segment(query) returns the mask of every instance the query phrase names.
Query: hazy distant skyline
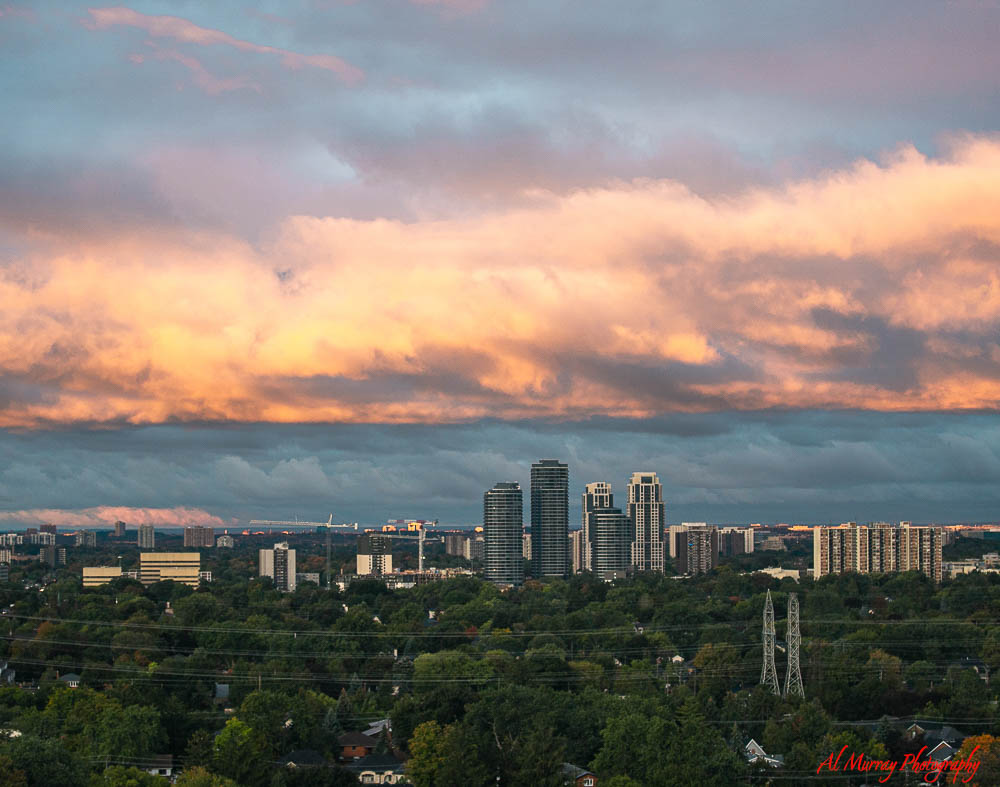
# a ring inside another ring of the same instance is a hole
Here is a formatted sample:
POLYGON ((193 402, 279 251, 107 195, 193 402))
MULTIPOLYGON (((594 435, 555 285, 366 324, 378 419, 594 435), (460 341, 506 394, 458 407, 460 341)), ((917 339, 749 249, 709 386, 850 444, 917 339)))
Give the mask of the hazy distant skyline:
POLYGON ((572 502, 587 481, 610 480, 619 494, 632 470, 654 470, 663 481, 668 521, 990 520, 1000 501, 1000 134, 1000 5, 993 2, 778 3, 630 2, 574 4, 487 0, 371 0, 257 5, 160 0, 113 7, 47 2, 0 5, 0 87, 5 97, 0 136, 0 522, 137 520, 222 523, 254 516, 422 517, 472 523, 485 490, 500 480, 527 481, 530 462, 554 456, 570 463, 572 502))

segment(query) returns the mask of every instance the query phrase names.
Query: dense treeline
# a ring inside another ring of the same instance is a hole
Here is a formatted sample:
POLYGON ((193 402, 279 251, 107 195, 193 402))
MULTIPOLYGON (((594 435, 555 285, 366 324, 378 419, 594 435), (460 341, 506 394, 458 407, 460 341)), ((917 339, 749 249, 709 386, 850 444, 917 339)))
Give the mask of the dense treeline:
MULTIPOLYGON (((944 720, 968 734, 1000 733, 994 688, 979 676, 1000 666, 1000 578, 984 574, 966 575, 937 588, 922 575, 844 576, 797 582, 722 569, 688 581, 650 574, 609 584, 585 574, 505 592, 471 576, 391 592, 379 581, 356 581, 343 592, 304 584, 293 595, 276 592, 268 580, 247 579, 246 556, 236 555, 237 571, 220 564, 216 581, 196 591, 167 581, 147 588, 129 579, 87 591, 66 571, 42 592, 15 584, 0 587, 2 650, 21 680, 38 679, 38 690, 0 689, 0 727, 22 733, 0 743, 0 784, 145 784, 133 767, 153 755, 172 753, 186 766, 182 784, 283 785, 304 777, 278 765, 289 751, 311 748, 333 759, 338 735, 388 716, 393 721, 391 746, 410 757, 408 768, 416 784, 562 785, 561 764, 567 761, 596 771, 603 785, 730 784, 765 775, 747 765, 739 752, 750 737, 785 758, 784 777, 814 775, 819 762, 844 744, 874 756, 898 755, 910 745, 882 715, 944 720), (777 612, 779 676, 784 677, 783 634, 787 593, 800 594, 806 700, 776 698, 761 687, 761 613, 769 589, 777 612), (69 690, 56 677, 78 672, 82 686, 69 690), (213 699, 219 683, 230 686, 228 702, 213 699)), ((329 784, 353 783, 353 774, 332 768, 322 774, 329 784)), ((308 784, 324 784, 314 770, 308 784)))

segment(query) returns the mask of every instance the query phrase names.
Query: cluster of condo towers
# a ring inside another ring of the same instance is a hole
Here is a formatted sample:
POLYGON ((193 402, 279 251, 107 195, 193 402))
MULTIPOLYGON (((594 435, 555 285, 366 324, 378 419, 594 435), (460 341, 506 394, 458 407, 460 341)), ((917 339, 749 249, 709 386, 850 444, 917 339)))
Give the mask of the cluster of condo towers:
MULTIPOLYGON (((788 599, 787 645, 788 661, 784 692, 784 696, 798 696, 804 698, 804 690, 799 660, 801 638, 799 624, 799 608, 797 595, 791 592, 788 599)), ((776 695, 781 695, 775 663, 775 628, 773 604, 768 589, 763 617, 763 662, 761 684, 767 686, 776 695)))

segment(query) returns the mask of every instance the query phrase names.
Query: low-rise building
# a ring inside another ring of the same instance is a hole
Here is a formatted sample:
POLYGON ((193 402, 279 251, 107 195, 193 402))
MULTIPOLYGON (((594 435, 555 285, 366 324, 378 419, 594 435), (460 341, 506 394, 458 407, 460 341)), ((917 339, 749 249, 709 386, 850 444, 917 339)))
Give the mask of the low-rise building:
POLYGON ((196 552, 142 552, 140 556, 139 580, 145 585, 149 585, 162 581, 170 580, 188 585, 196 589, 201 583, 200 571, 200 553, 196 552))

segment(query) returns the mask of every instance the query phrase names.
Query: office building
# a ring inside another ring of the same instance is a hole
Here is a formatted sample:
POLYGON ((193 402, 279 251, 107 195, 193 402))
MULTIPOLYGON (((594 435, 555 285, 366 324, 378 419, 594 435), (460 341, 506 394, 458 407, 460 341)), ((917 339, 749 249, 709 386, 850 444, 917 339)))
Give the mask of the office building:
POLYGON ((584 534, 582 530, 574 530, 569 533, 568 540, 568 547, 570 555, 570 564, 572 573, 576 574, 586 570, 584 561, 585 549, 586 543, 584 539, 584 534))
POLYGON ((114 529, 114 538, 124 538, 126 534, 126 523, 120 520, 115 522, 114 529))
POLYGON ((283 592, 293 592, 296 588, 296 550, 290 549, 287 542, 275 543, 273 549, 259 549, 259 576, 272 578, 275 588, 283 592))
POLYGON ((814 579, 829 574, 850 572, 863 573, 889 573, 911 571, 920 571, 937 583, 941 581, 943 573, 942 559, 943 533, 941 528, 926 526, 914 526, 909 522, 901 522, 897 525, 880 521, 865 526, 850 522, 839 526, 818 526, 813 529, 814 551, 814 579))
POLYGON ((217 548, 234 548, 235 541, 233 537, 227 534, 217 537, 216 544, 217 548))
POLYGON ((696 575, 709 572, 717 566, 719 550, 719 535, 717 527, 705 525, 689 525, 686 529, 674 534, 676 555, 674 559, 675 573, 679 575, 696 575))
POLYGON ((183 534, 184 540, 184 547, 189 548, 195 548, 210 547, 214 546, 215 540, 214 528, 203 526, 189 526, 184 528, 183 534))
POLYGON ((582 519, 581 524, 585 544, 584 565, 586 570, 592 570, 592 564, 593 534, 590 514, 598 508, 613 508, 613 496, 610 483, 606 482, 594 482, 586 485, 582 497, 582 519))
POLYGON ((628 486, 628 508, 627 513, 632 531, 631 558, 632 565, 636 571, 650 571, 663 573, 664 568, 663 530, 665 522, 665 510, 662 495, 662 487, 656 474, 651 472, 637 472, 632 474, 628 486))
POLYGON ((79 530, 74 535, 74 545, 78 547, 97 547, 97 536, 96 531, 90 530, 79 530))
POLYGON ((146 586, 157 582, 170 580, 188 585, 196 589, 200 583, 200 552, 174 552, 150 553, 142 552, 140 558, 139 581, 146 586))
POLYGON ((140 524, 138 530, 137 546, 141 549, 151 549, 155 548, 155 532, 153 524, 140 524))
POLYGON ((319 586, 320 582, 320 576, 319 572, 296 572, 296 586, 306 583, 312 583, 319 586))
POLYGON ((391 538, 379 534, 367 533, 359 537, 357 545, 357 576, 380 576, 393 573, 393 564, 391 548, 391 538))
POLYGON ((123 572, 119 566, 100 566, 96 567, 84 567, 82 573, 83 588, 96 587, 105 584, 117 579, 124 575, 138 578, 138 572, 135 571, 123 572))
MULTIPOLYGON (((499 585, 520 586, 524 578, 522 555, 523 545, 523 495, 519 484, 514 482, 500 482, 484 493, 484 508, 485 574, 487 579, 499 585)), ((565 561, 566 536, 564 532, 562 544, 565 561)))
POLYGON ((567 575, 569 566, 567 545, 568 533, 568 466, 556 460, 541 460, 531 466, 531 500, 532 570, 536 577, 552 576, 563 577, 567 575))

